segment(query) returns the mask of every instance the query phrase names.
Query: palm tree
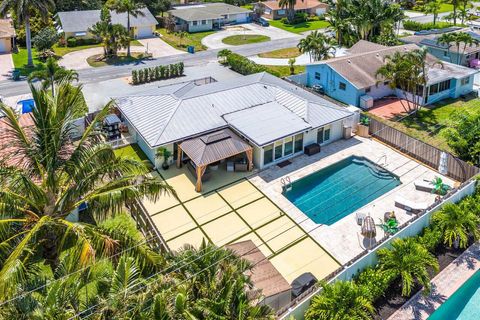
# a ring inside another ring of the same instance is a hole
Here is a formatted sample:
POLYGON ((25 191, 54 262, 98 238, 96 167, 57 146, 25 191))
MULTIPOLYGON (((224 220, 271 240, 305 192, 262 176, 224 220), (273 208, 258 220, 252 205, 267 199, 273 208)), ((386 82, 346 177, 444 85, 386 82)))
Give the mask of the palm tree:
POLYGON ((55 4, 53 0, 2 0, 0 3, 0 15, 7 13, 8 10, 12 10, 15 14, 17 18, 19 23, 24 23, 25 25, 26 42, 27 50, 28 57, 27 66, 32 67, 33 65, 32 49, 31 38, 31 33, 30 20, 32 12, 35 12, 39 14, 44 17, 47 17, 51 9, 54 8, 55 4))
MULTIPOLYGON (((145 16, 142 10, 145 6, 143 3, 137 2, 134 0, 112 0, 110 3, 110 8, 114 10, 118 13, 127 13, 127 29, 129 36, 131 36, 130 23, 130 16, 136 18, 139 16, 145 16)), ((130 47, 130 37, 128 40, 127 53, 128 58, 131 56, 130 47)))
POLYGON ((373 318, 374 308, 367 294, 362 288, 351 281, 337 281, 332 284, 328 284, 324 282, 321 283, 323 291, 318 295, 313 298, 310 306, 305 315, 305 320, 348 320, 352 319, 363 320, 368 320, 373 318))
POLYGON ((231 50, 227 49, 221 49, 217 54, 217 58, 221 59, 223 64, 224 63, 225 63, 227 58, 232 52, 231 50))
POLYGON ((296 74, 295 73, 295 67, 296 59, 294 58, 290 58, 288 61, 290 73, 292 75, 296 74))
POLYGON ((300 40, 297 46, 301 53, 309 53, 310 57, 310 61, 317 61, 325 59, 332 57, 332 51, 335 52, 334 40, 321 33, 317 31, 314 31, 305 38, 300 40))
POLYGON ((433 23, 435 26, 437 18, 442 5, 442 0, 433 0, 429 2, 424 6, 424 12, 427 14, 433 14, 433 23))
POLYGON ((457 245, 461 248, 466 248, 468 244, 469 236, 472 236, 474 240, 478 240, 480 237, 480 232, 478 228, 480 225, 480 218, 468 205, 462 204, 458 205, 450 203, 443 205, 441 210, 437 211, 433 216, 432 221, 435 227, 441 231, 443 236, 443 243, 451 247, 452 245, 456 247, 457 245))
POLYGON ((29 81, 36 80, 42 80, 42 87, 46 89, 51 86, 52 96, 56 95, 55 94, 55 86, 63 82, 67 82, 70 83, 74 81, 78 81, 78 73, 73 70, 68 70, 63 67, 59 66, 55 58, 51 57, 46 60, 44 69, 32 72, 29 76, 29 81))
POLYGON ((445 45, 447 48, 447 54, 449 57, 450 61, 452 60, 450 54, 450 49, 453 43, 454 42, 455 42, 456 37, 455 33, 444 33, 438 38, 437 43, 441 45, 445 45))
POLYGON ((296 0, 279 0, 279 6, 283 9, 285 9, 286 7, 287 13, 287 18, 289 23, 292 23, 295 17, 295 10, 296 0))
POLYGON ((384 248, 378 250, 377 253, 379 260, 379 266, 383 273, 394 278, 400 278, 402 283, 402 295, 406 296, 410 295, 413 285, 417 282, 425 287, 425 292, 429 292, 430 288, 430 277, 428 271, 429 268, 433 268, 434 271, 438 272, 439 266, 435 257, 413 237, 403 239, 395 239, 392 243, 392 249, 384 248))
POLYGON ((474 45, 478 47, 479 43, 478 39, 473 38, 471 34, 464 32, 460 32, 456 34, 455 44, 457 45, 457 64, 462 64, 461 60, 465 53, 466 48, 467 46, 471 47, 474 45), (463 47, 461 52, 461 54, 459 49, 461 44, 463 44, 463 47))
POLYGON ((0 225, 1 256, 0 261, 0 296, 4 299, 14 294, 16 283, 25 280, 27 268, 35 261, 42 259, 54 267, 58 262, 59 252, 66 247, 81 246, 82 255, 77 264, 85 265, 99 257, 109 256, 123 245, 99 227, 88 223, 74 222, 67 218, 81 206, 87 208, 79 214, 81 219, 86 213, 96 221, 100 221, 121 211, 128 202, 140 197, 156 200, 162 192, 174 191, 162 182, 147 175, 149 171, 146 165, 130 158, 115 155, 111 146, 98 141, 99 134, 96 130, 102 118, 108 114, 111 104, 107 104, 97 115, 79 140, 73 143, 69 136, 75 128, 73 122, 83 111, 84 101, 81 88, 62 83, 57 88, 56 96, 52 97, 48 91, 39 89, 30 84, 35 106, 31 114, 34 125, 30 127, 22 127, 14 111, 3 104, 0 109, 5 115, 5 121, 9 127, 5 134, 11 142, 0 147, 5 156, 0 159, 0 225))

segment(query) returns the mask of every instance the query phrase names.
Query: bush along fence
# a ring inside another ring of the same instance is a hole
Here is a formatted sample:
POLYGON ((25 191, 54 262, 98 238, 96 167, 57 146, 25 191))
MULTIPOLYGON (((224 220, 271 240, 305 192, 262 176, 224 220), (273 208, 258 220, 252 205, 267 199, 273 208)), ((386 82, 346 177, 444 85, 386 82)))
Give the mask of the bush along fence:
POLYGON ((234 53, 229 53, 226 58, 225 64, 229 66, 233 70, 243 75, 247 75, 262 72, 268 72, 276 76, 280 76, 263 66, 259 65, 245 57, 241 55, 234 53))
POLYGON ((162 66, 158 66, 149 68, 145 68, 136 70, 132 70, 132 84, 135 85, 147 83, 181 76, 184 74, 184 65, 183 61, 178 63, 162 66))
POLYGON ((411 20, 407 20, 403 22, 403 27, 405 30, 416 31, 439 29, 452 27, 455 25, 452 23, 440 21, 435 24, 432 23, 434 22, 423 23, 411 20))
MULTIPOLYGON (((476 191, 477 187, 477 180, 473 178, 463 183, 460 187, 451 190, 441 199, 436 200, 430 207, 415 215, 409 220, 400 225, 398 230, 394 235, 388 234, 376 242, 374 247, 363 251, 358 255, 329 275, 324 280, 331 284, 337 281, 349 281, 354 280, 355 284, 363 286, 370 295, 369 299, 375 300, 382 296, 386 289, 393 279, 387 278, 377 272, 378 259, 377 252, 383 249, 391 250, 393 241, 397 239, 407 239, 413 237, 423 246, 430 251, 435 244, 439 244, 444 237, 431 237, 433 230, 431 224, 434 213, 440 210, 448 203, 457 203, 469 196, 475 195, 476 199, 480 198, 480 194, 476 191)), ((277 311, 278 318, 282 320, 287 320, 293 317, 299 320, 303 320, 306 312, 309 308, 315 296, 321 293, 322 289, 317 285, 312 287, 294 300, 287 306, 277 311)))

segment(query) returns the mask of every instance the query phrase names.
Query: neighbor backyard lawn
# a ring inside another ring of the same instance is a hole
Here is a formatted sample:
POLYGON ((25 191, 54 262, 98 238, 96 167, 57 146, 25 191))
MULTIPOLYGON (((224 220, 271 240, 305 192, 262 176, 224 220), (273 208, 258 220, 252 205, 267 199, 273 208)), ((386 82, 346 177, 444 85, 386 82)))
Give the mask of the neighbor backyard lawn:
POLYGON ((278 58, 280 59, 285 58, 283 59, 289 58, 293 58, 297 57, 301 54, 298 48, 294 47, 290 48, 285 48, 263 53, 261 53, 257 56, 264 58, 278 58))
POLYGON ((418 113, 416 117, 411 116, 404 119, 400 122, 391 121, 380 119, 378 120, 385 122, 401 131, 402 131, 416 138, 446 151, 452 152, 441 133, 442 129, 447 125, 452 114, 457 111, 464 110, 475 112, 480 112, 480 100, 470 96, 468 100, 456 99, 448 99, 442 102, 436 104, 430 108, 422 108, 418 113))
POLYGON ((168 33, 165 28, 160 28, 156 30, 163 36, 160 38, 173 47, 179 50, 187 51, 187 46, 194 46, 196 51, 202 51, 208 49, 201 42, 202 39, 207 36, 214 33, 216 31, 209 31, 193 33, 186 33, 184 38, 179 37, 179 33, 168 33))
MULTIPOLYGON (((283 77, 290 76, 290 67, 288 66, 280 66, 268 65, 264 65, 268 70, 269 71, 273 71, 274 73, 280 77, 283 77)), ((305 72, 305 66, 295 66, 295 74, 301 73, 305 72)))
POLYGON ((309 21, 293 25, 284 24, 281 20, 270 20, 269 22, 271 26, 279 28, 290 32, 297 33, 301 33, 306 31, 327 28, 330 24, 326 21, 321 20, 313 21, 309 21))
POLYGON ((119 155, 132 158, 138 161, 149 161, 149 160, 145 154, 138 145, 139 144, 131 144, 114 150, 115 155, 119 156, 119 155))
POLYGON ((222 38, 222 42, 228 45, 240 45, 270 41, 270 37, 262 35, 233 35, 235 36, 230 36, 223 39, 222 38))

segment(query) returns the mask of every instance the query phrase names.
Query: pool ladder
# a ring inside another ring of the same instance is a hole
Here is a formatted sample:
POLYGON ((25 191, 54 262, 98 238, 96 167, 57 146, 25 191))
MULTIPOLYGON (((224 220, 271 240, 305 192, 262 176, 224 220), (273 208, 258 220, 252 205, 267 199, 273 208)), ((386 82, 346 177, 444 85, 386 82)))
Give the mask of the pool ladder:
POLYGON ((282 186, 284 192, 287 192, 291 190, 292 188, 292 184, 289 176, 284 177, 286 178, 281 178, 281 182, 282 186))
POLYGON ((382 167, 383 168, 385 168, 387 165, 387 155, 385 154, 378 158, 378 161, 377 159, 376 164, 382 167), (383 158, 383 163, 380 163, 380 162, 383 158))

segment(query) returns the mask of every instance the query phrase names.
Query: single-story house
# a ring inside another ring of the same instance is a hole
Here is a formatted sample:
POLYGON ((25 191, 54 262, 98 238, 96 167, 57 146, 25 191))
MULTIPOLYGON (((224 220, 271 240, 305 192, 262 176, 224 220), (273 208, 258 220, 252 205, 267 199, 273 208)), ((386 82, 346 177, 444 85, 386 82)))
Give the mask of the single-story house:
POLYGON ((11 19, 0 19, 0 54, 3 53, 7 53, 12 51, 14 42, 13 43, 15 36, 15 29, 14 31, 13 23, 11 19))
MULTIPOLYGON (((58 12, 56 16, 57 28, 58 31, 65 34, 65 40, 71 37, 82 38, 93 38, 93 35, 88 31, 92 26, 101 21, 101 10, 85 10, 79 11, 58 12)), ((130 29, 131 33, 134 38, 145 38, 153 36, 158 22, 147 7, 140 10, 144 15, 139 14, 137 17, 130 16, 130 29)), ((120 24, 127 28, 127 13, 117 13, 111 10, 111 19, 113 24, 120 24)))
POLYGON ((178 165, 185 163, 192 165, 197 173, 197 190, 201 189, 200 179, 208 165, 222 161, 236 155, 244 155, 242 162, 246 168, 251 169, 253 165, 260 169, 276 164, 303 152, 305 146, 317 143, 323 145, 347 136, 350 131, 346 129, 353 126, 354 113, 330 101, 267 73, 259 73, 228 81, 215 82, 197 86, 194 81, 174 84, 149 90, 135 95, 114 98, 122 119, 139 146, 150 160, 158 167, 161 162, 155 156, 157 149, 166 148, 171 151, 178 165))
MULTIPOLYGON (((328 5, 317 0, 306 0, 302 1, 297 1, 294 7, 296 13, 305 13, 309 15, 315 15, 320 16, 324 14, 328 9, 328 5)), ((254 5, 263 9, 263 16, 269 19, 275 20, 280 19, 287 16, 287 12, 286 8, 281 6, 277 0, 269 0, 271 1, 258 2, 254 5)))
POLYGON ((204 3, 206 4, 201 4, 181 6, 177 6, 173 9, 169 11, 170 16, 174 18, 175 22, 175 31, 181 31, 194 32, 207 31, 218 28, 224 25, 233 24, 246 23, 250 21, 250 15, 252 11, 247 9, 223 3, 204 3))
MULTIPOLYGON (((360 41, 351 48, 346 56, 316 62, 306 66, 305 85, 311 87, 315 86, 329 96, 346 104, 366 109, 372 106, 374 100, 394 95, 400 98, 405 98, 400 90, 390 88, 388 81, 383 81, 376 76, 376 72, 384 63, 385 57, 393 54, 398 51, 403 52, 418 49, 418 45, 410 44, 391 47, 387 47, 365 41, 360 41)), ((427 78, 428 82, 421 101, 422 106, 448 98, 455 98, 473 91, 474 76, 477 72, 476 70, 445 62, 441 65, 433 63, 439 60, 428 53, 427 57, 429 66, 427 78)))
POLYGON ((471 29, 451 28, 434 31, 425 31, 415 35, 400 38, 401 41, 407 44, 415 44, 421 47, 425 46, 428 50, 428 52, 440 60, 466 66, 470 66, 472 60, 480 60, 480 46, 475 44, 465 46, 465 43, 460 43, 460 47, 458 49, 456 44, 452 43, 450 47, 446 44, 442 44, 437 41, 442 34, 452 32, 452 33, 461 31, 469 34, 476 40, 480 41, 480 34, 469 30, 471 29))

